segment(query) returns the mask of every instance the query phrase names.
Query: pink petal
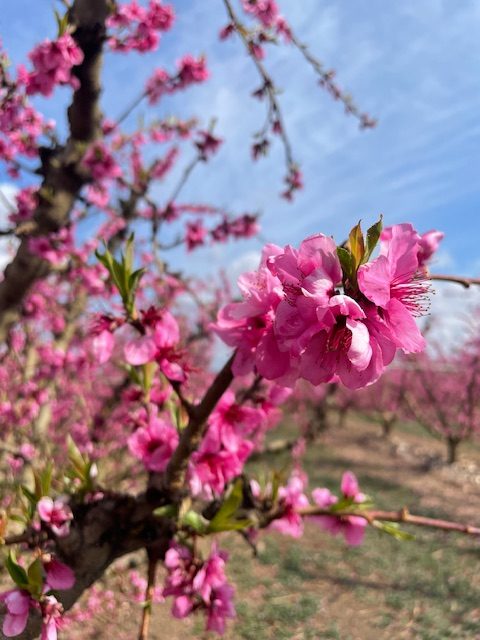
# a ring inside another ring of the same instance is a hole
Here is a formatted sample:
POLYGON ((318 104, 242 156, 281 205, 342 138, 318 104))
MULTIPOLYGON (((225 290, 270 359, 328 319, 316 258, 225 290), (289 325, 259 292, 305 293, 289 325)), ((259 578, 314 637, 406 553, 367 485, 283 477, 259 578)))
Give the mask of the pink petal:
POLYGON ((426 343, 414 319, 406 307, 398 300, 394 298, 390 300, 387 306, 386 320, 389 328, 396 343, 405 353, 418 353, 423 351, 426 347, 426 343))
POLYGON ((385 307, 390 299, 390 285, 391 281, 390 264, 386 256, 381 256, 371 262, 361 266, 358 271, 358 284, 361 291, 366 297, 377 305, 385 307))
POLYGON ((355 498, 359 491, 358 481, 355 475, 351 471, 346 471, 342 477, 341 486, 341 490, 344 496, 348 498, 355 498))
POLYGON ((124 353, 126 361, 130 364, 136 366, 145 364, 153 360, 157 351, 157 348, 155 342, 151 336, 142 336, 132 340, 127 343, 124 348, 124 353))

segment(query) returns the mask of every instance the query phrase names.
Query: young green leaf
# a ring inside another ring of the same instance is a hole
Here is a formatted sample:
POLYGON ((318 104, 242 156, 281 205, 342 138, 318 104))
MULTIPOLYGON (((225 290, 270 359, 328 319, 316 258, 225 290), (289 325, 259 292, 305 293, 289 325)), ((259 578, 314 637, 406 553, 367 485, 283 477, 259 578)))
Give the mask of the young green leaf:
POLYGON ((28 577, 25 569, 16 562, 16 558, 12 550, 10 552, 6 560, 6 568, 12 579, 19 588, 25 588, 28 584, 28 577))
POLYGON ((376 223, 369 228, 366 235, 366 248, 363 260, 362 262, 367 262, 371 256, 377 244, 381 234, 383 226, 383 216, 381 215, 377 223, 376 223))

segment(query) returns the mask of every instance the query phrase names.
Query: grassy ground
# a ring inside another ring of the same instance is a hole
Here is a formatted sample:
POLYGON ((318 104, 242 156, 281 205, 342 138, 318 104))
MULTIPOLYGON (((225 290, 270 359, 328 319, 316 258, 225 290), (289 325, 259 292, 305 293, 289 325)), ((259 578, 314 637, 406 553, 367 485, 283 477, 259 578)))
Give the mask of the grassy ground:
MULTIPOLYGON (((229 534, 221 544, 231 551, 230 574, 237 586, 237 619, 229 628, 227 640, 300 640, 305 639, 374 640, 444 640, 480 640, 480 545, 477 539, 417 529, 415 542, 400 542, 376 531, 369 531, 361 548, 347 548, 342 539, 332 538, 311 524, 300 542, 276 534, 263 536, 258 560, 251 559, 251 550, 234 534, 229 534)), ((371 495, 379 507, 398 508, 404 505, 425 515, 480 521, 478 489, 480 477, 480 455, 477 447, 464 447, 461 462, 451 470, 429 464, 429 460, 438 460, 443 450, 441 444, 410 425, 398 428, 389 442, 378 438, 379 427, 363 419, 351 418, 344 429, 335 428, 324 435, 319 443, 308 448, 304 462, 313 486, 327 486, 337 491, 343 469, 351 469, 357 474, 362 490, 371 495)), ((175 621, 170 618, 166 605, 157 605, 154 610, 151 640, 205 638, 202 620, 175 621)), ((115 612, 117 622, 128 640, 137 638, 140 607, 128 603, 126 598, 115 612)), ((83 627, 69 630, 68 638, 113 638, 114 630, 110 625, 111 614, 103 613, 91 634, 83 627)), ((119 569, 110 577, 110 586, 125 578, 125 570, 119 569)), ((275 458, 275 467, 280 467, 282 462, 275 458)), ((265 463, 273 465, 273 458, 265 463)))

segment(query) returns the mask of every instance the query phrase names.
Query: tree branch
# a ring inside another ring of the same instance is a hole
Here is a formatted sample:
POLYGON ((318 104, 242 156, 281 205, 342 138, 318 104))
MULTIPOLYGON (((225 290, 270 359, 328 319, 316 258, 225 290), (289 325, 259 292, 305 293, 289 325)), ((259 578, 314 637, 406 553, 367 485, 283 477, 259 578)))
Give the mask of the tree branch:
MULTIPOLYGON (((44 158, 41 172, 44 177, 39 192, 39 203, 34 214, 35 228, 31 235, 40 236, 59 230, 69 222, 69 215, 79 191, 88 180, 88 175, 81 169, 80 164, 86 146, 99 136, 101 115, 98 102, 100 93, 100 74, 103 46, 105 39, 105 21, 109 12, 109 0, 76 0, 70 12, 70 20, 76 27, 73 35, 84 54, 84 61, 72 71, 80 81, 80 86, 75 92, 68 113, 70 136, 65 146, 52 149, 44 158)), ((19 309, 23 299, 34 282, 49 273, 49 263, 29 251, 29 238, 24 236, 15 257, 5 270, 4 280, 0 284, 0 341, 5 340, 9 327, 19 318, 19 309)))

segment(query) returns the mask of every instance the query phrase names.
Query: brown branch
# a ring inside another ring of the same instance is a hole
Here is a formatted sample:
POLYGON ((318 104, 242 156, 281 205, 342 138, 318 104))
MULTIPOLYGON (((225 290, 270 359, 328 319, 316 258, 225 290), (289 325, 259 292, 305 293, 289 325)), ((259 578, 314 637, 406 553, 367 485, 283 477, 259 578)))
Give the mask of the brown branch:
MULTIPOLYGON (((161 502, 153 503, 143 494, 137 497, 117 494, 106 496, 95 503, 71 505, 74 517, 70 533, 66 538, 55 539, 55 552, 75 573, 76 584, 69 590, 60 592, 60 599, 65 610, 69 610, 78 600, 84 591, 97 581, 117 558, 142 548, 149 548, 153 540, 158 560, 163 559, 175 530, 174 522, 152 516, 153 509, 161 502)), ((40 635, 41 621, 38 613, 31 611, 26 631, 15 637, 19 640, 32 640, 40 635)), ((0 640, 5 640, 4 634, 0 631, 0 640)))
POLYGON ((465 288, 469 288, 474 285, 480 285, 480 278, 472 278, 460 276, 439 274, 429 274, 429 279, 437 281, 450 282, 462 285, 465 288))
POLYGON ((236 33, 239 35, 263 82, 263 86, 269 101, 269 109, 267 119, 267 124, 273 124, 275 120, 279 124, 278 132, 282 141, 284 149, 287 168, 289 172, 294 169, 297 165, 294 159, 292 148, 285 126, 281 108, 277 98, 275 86, 270 76, 262 62, 252 53, 249 39, 247 35, 247 31, 236 14, 230 0, 223 0, 228 15, 232 24, 234 25, 236 33))
POLYGON ((472 525, 445 520, 426 517, 418 515, 412 514, 405 508, 395 511, 377 510, 357 511, 334 513, 327 509, 313 506, 299 509, 297 511, 302 517, 320 516, 324 515, 341 517, 356 516, 364 518, 371 526, 376 522, 389 522, 409 524, 417 526, 462 533, 475 536, 480 536, 480 528, 472 525))
MULTIPOLYGON (((187 427, 182 431, 179 443, 170 460, 165 473, 165 485, 167 493, 171 496, 179 496, 184 488, 185 475, 191 454, 198 448, 206 427, 206 421, 218 402, 233 380, 232 365, 235 354, 233 354, 216 377, 199 404, 191 408, 191 415, 187 427)), ((150 478, 150 487, 154 488, 158 478, 157 473, 150 478)))
POLYGON ((145 595, 145 601, 143 606, 143 610, 140 630, 138 640, 148 640, 152 609, 156 577, 156 571, 158 563, 158 558, 155 553, 154 555, 149 554, 148 561, 147 584, 145 595))
MULTIPOLYGON (((35 229, 31 235, 42 236, 58 230, 68 224, 70 212, 81 188, 89 179, 88 175, 81 167, 81 162, 86 146, 100 135, 100 121, 101 115, 98 102, 100 93, 100 75, 103 45, 105 40, 105 21, 109 12, 109 0, 76 0, 70 12, 70 22, 76 26, 73 36, 84 53, 84 61, 72 71, 81 84, 75 92, 68 113, 70 135, 65 147, 57 146, 43 156, 41 173, 44 177, 39 192, 39 203, 34 214, 35 229)), ((23 238, 16 255, 5 271, 4 279, 0 284, 0 340, 4 340, 11 325, 17 320, 21 303, 33 283, 49 274, 49 263, 29 251, 29 238, 23 238)))

